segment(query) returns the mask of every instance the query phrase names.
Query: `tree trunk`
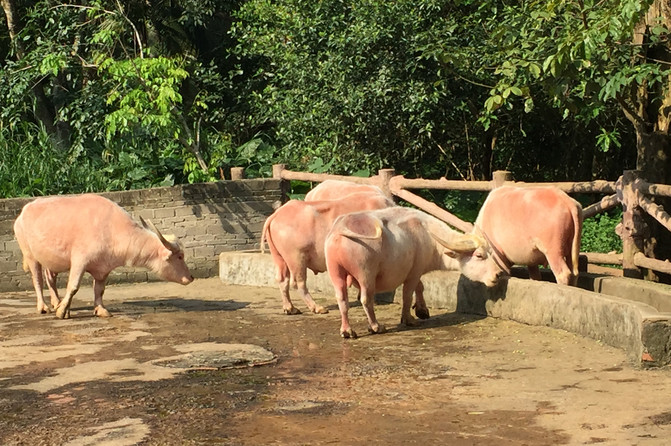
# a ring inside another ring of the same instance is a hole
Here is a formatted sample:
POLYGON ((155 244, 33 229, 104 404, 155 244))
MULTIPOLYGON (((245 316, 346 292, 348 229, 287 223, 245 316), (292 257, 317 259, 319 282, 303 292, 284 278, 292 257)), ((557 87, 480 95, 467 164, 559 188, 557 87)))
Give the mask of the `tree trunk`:
MULTIPOLYGON (((44 90, 49 82, 45 79, 36 82, 32 89, 35 100, 35 105, 33 109, 33 113, 36 121, 42 124, 56 147, 66 150, 69 146, 70 133, 64 125, 57 126, 55 122, 56 116, 56 109, 44 90)), ((15 49, 17 60, 23 59, 26 50, 21 39, 16 37, 21 30, 21 26, 19 19, 17 4, 15 0, 0 0, 3 9, 6 17, 7 25, 11 42, 15 49)))
POLYGON ((7 25, 11 41, 14 43, 17 32, 16 12, 15 14, 16 9, 12 0, 0 0, 0 5, 1 3, 6 16, 7 25))
POLYGON ((493 156, 496 144, 497 138, 496 132, 490 128, 489 130, 485 131, 483 148, 482 163, 482 174, 479 180, 488 180, 492 178, 493 172, 492 173, 493 156))
MULTIPOLYGON (((669 159, 671 141, 668 134, 661 132, 642 133, 637 131, 637 149, 638 153, 637 164, 637 169, 641 171, 644 179, 653 183, 671 184, 669 177, 670 170, 669 159)), ((664 260, 671 258, 671 233, 648 214, 644 213, 643 221, 649 228, 649 236, 644 239, 642 249, 644 254, 648 257, 664 260)), ((666 275, 649 270, 645 279, 669 283, 670 278, 666 275)), ((668 198, 658 197, 651 197, 654 202, 668 209, 671 202, 668 198)))
POLYGON ((207 164, 204 159, 200 150, 200 121, 197 126, 195 138, 193 136, 188 123, 183 114, 177 112, 176 114, 182 125, 183 129, 187 135, 187 137, 180 136, 178 139, 182 145, 194 155, 203 173, 207 174, 209 169, 207 164))
MULTIPOLYGON (((654 183, 671 184, 671 139, 669 135, 671 120, 671 75, 664 85, 657 84, 651 87, 646 82, 631 88, 629 96, 619 98, 624 115, 633 123, 636 131, 637 167, 645 180, 654 183)), ((649 40, 649 29, 660 23, 671 28, 671 4, 663 0, 654 0, 646 14, 636 28, 633 37, 633 43, 647 48, 644 55, 648 62, 667 64, 671 63, 671 45, 668 40, 655 44, 649 40)), ((644 219, 650 230, 650 236, 644 241, 642 249, 646 256, 661 259, 669 259, 671 255, 671 234, 647 214, 644 219)), ((669 277, 648 270, 647 279, 669 281, 669 277)), ((654 198, 655 202, 669 209, 670 199, 654 198)))

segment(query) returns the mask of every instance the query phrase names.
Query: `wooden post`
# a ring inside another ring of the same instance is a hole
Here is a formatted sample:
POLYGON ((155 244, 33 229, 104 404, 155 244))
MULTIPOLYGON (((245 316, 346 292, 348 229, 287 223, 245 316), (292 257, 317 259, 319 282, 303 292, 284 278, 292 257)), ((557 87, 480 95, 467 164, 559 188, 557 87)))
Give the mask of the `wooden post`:
POLYGON ((379 186, 383 191, 389 198, 394 198, 390 188, 390 182, 391 178, 395 176, 395 170, 391 168, 387 168, 385 169, 380 169, 378 172, 379 182, 379 186))
POLYGON ((284 164, 275 164, 272 166, 273 178, 280 180, 281 202, 282 204, 286 203, 289 199, 288 193, 290 189, 290 181, 282 179, 282 173, 285 169, 286 165, 284 164))
POLYGON ((512 181, 512 173, 509 171, 498 170, 500 171, 494 171, 493 174, 493 188, 497 188, 503 186, 506 181, 512 181))
POLYGON ((617 194, 622 204, 623 210, 622 220, 617 231, 622 240, 623 246, 623 276, 628 277, 642 279, 643 275, 642 271, 635 265, 634 256, 641 251, 641 247, 643 242, 642 235, 644 231, 642 217, 634 187, 634 181, 640 176, 640 171, 632 170, 624 171, 617 187, 617 194))
POLYGON ((274 164, 272 168, 273 176, 273 178, 278 179, 282 179, 282 171, 285 170, 286 166, 285 164, 274 164))
POLYGON ((245 178, 245 176, 244 167, 233 167, 230 169, 231 179, 232 180, 241 180, 245 178))

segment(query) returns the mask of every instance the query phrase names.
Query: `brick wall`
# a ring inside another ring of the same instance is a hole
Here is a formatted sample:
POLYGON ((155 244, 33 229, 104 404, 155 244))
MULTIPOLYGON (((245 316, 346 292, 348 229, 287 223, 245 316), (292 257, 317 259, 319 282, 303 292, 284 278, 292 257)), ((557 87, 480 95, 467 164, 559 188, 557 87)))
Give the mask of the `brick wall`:
MULTIPOLYGON (((184 245, 187 263, 195 277, 212 277, 218 275, 218 255, 225 251, 258 249, 263 222, 273 212, 274 208, 283 198, 280 180, 270 179, 226 181, 170 187, 106 193, 100 194, 119 204, 137 220, 139 216, 152 221, 163 234, 175 234, 184 245)), ((13 223, 24 205, 32 199, 0 199, 0 291, 32 290, 30 274, 23 271, 21 253, 13 233, 13 223)), ((159 279, 152 273, 140 268, 118 268, 110 275, 108 283, 150 281, 159 279)), ((59 287, 64 288, 67 280, 67 274, 60 274, 59 287)), ((85 274, 83 283, 91 283, 90 275, 85 274)))

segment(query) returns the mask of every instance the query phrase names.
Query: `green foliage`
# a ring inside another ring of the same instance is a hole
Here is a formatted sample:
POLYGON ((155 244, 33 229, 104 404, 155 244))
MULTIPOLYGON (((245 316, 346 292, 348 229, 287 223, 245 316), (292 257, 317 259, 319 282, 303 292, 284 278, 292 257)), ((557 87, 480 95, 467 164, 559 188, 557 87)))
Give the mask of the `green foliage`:
POLYGON ((469 191, 433 191, 432 195, 439 195, 433 199, 436 203, 442 203, 442 207, 455 215, 465 221, 473 223, 476 219, 479 211, 486 197, 486 193, 469 191))
POLYGON ((466 115, 468 96, 478 97, 479 89, 471 84, 456 81, 454 75, 447 79, 440 63, 432 53, 436 45, 467 45, 454 28, 465 12, 451 2, 367 1, 353 3, 336 0, 317 2, 251 0, 241 8, 233 32, 240 39, 239 56, 265 61, 254 74, 258 84, 253 112, 256 120, 272 124, 277 142, 283 149, 283 160, 293 166, 310 169, 315 159, 329 160, 334 172, 351 172, 361 169, 375 171, 382 167, 396 167, 403 172, 422 170, 422 164, 446 157, 437 147, 449 140, 463 140, 462 125, 473 125, 474 117, 466 115))
MULTIPOLYGON (((14 150, 20 140, 32 145, 33 157, 56 153, 54 166, 66 159, 87 166, 96 176, 95 187, 116 188, 217 180, 232 166, 246 167, 248 177, 269 176, 272 163, 285 162, 290 168, 310 171, 367 175, 387 166, 409 176, 489 179, 493 170, 511 170, 516 181, 614 178, 636 162, 634 133, 617 108, 626 93, 644 84, 656 99, 668 74, 667 65, 639 60, 649 45, 631 45, 632 29, 650 6, 650 1, 541 1, 507 4, 497 0, 341 1, 304 2, 296 0, 174 0, 167 9, 162 2, 91 0, 66 4, 52 0, 27 0, 20 3, 20 32, 13 45, 0 35, 0 131, 14 150), (41 127, 40 142, 26 132, 41 127)), ((432 197, 450 209, 467 207, 470 198, 436 192, 432 197)), ((649 27, 650 45, 666 42, 668 31, 660 22, 649 27)), ((72 182, 70 192, 83 190, 74 177, 62 176, 72 182)))
POLYGON ((592 218, 586 219, 583 224, 581 251, 586 252, 597 252, 606 253, 613 252, 622 253, 622 242, 619 236, 615 233, 615 229, 622 219, 622 212, 620 210, 601 214, 598 214, 592 218))
POLYGON ((22 123, 13 131, 6 129, 0 129, 0 197, 5 198, 69 193, 74 189, 83 192, 99 191, 110 189, 105 176, 100 174, 100 164, 91 159, 74 153, 55 149, 44 129, 31 124, 22 123))
MULTIPOLYGON (((51 149, 32 147, 34 153, 58 153, 57 162, 63 161, 61 152, 77 162, 92 161, 105 183, 95 182, 96 187, 122 189, 192 181, 210 181, 219 178, 219 168, 226 165, 223 160, 232 151, 231 135, 222 123, 226 118, 222 92, 227 86, 219 66, 213 61, 200 60, 196 51, 199 28, 212 19, 215 10, 228 11, 234 3, 213 0, 205 2, 178 1, 168 10, 133 0, 122 4, 112 0, 99 0, 68 5, 49 0, 29 3, 18 40, 21 48, 4 61, 0 76, 0 129, 7 129, 15 140, 32 140, 22 123, 31 122, 41 126, 49 137, 43 143, 52 145, 51 149), (177 53, 170 53, 178 39, 183 45, 177 53), (196 160, 197 153, 206 167, 196 160)), ((81 184, 72 182, 70 192, 81 192, 81 184)))
POLYGON ((246 166, 246 173, 249 178, 264 176, 269 176, 272 172, 272 161, 275 153, 275 149, 273 145, 267 143, 261 135, 258 135, 235 150, 228 153, 230 155, 225 160, 228 165, 237 167, 246 166))
MULTIPOLYGON (((509 169, 518 180, 591 179, 595 147, 611 153, 610 161, 600 163, 599 171, 615 177, 636 158, 618 148, 631 148, 633 130, 623 119, 616 105, 599 99, 589 78, 576 83, 565 77, 566 61, 580 52, 576 49, 556 49, 565 32, 570 38, 577 25, 560 21, 554 10, 570 8, 570 2, 535 2, 506 6, 497 1, 474 2, 424 1, 420 2, 368 0, 354 4, 337 0, 318 2, 251 0, 241 7, 232 31, 240 42, 235 52, 241 60, 256 61, 253 71, 237 70, 233 79, 246 80, 253 99, 248 119, 256 125, 269 127, 278 146, 282 146, 282 161, 296 168, 310 170, 314 159, 330 160, 334 172, 350 173, 362 168, 372 171, 391 166, 401 173, 427 177, 443 176, 470 179, 489 179, 493 170, 509 169), (572 93, 582 88, 584 94, 576 99, 572 93)), ((602 14, 594 4, 591 11, 606 22, 625 16, 610 2, 602 14)), ((593 51, 608 60, 606 46, 593 51)), ((586 63, 574 70, 595 70, 586 63)))
POLYGON ((522 8, 517 5, 504 6, 497 1, 481 2, 482 23, 492 32, 492 41, 498 43, 488 55, 489 66, 495 66, 496 84, 489 92, 482 121, 488 126, 500 113, 500 108, 509 111, 518 107, 529 113, 539 101, 545 101, 562 111, 562 118, 597 126, 596 143, 602 151, 612 151, 621 147, 620 130, 610 124, 613 115, 638 86, 645 85, 651 92, 666 81, 670 72, 668 65, 645 59, 645 53, 655 44, 667 38, 669 31, 659 23, 652 30, 645 45, 633 44, 634 30, 652 2, 648 0, 619 0, 574 2, 569 0, 537 1, 526 2, 522 8))
POLYGON ((114 86, 107 95, 107 104, 113 107, 113 111, 105 116, 106 134, 108 140, 118 135, 134 134, 140 131, 147 131, 152 138, 171 134, 176 138, 180 137, 184 130, 174 115, 176 108, 183 102, 178 90, 183 80, 188 76, 188 72, 182 68, 183 61, 165 57, 147 58, 138 58, 118 61, 108 57, 99 61, 99 73, 114 86))

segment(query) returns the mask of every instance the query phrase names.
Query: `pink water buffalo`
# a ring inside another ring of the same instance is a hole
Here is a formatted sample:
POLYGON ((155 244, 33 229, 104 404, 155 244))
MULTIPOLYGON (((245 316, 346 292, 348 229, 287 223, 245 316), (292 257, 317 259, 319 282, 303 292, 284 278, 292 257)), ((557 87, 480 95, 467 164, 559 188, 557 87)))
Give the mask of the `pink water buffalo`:
POLYGON ((385 332, 384 326, 378 323, 374 311, 374 295, 379 292, 392 291, 403 284, 401 324, 412 325, 417 323, 410 312, 414 290, 416 294, 416 305, 422 312, 426 310, 420 278, 424 274, 433 270, 458 269, 459 265, 455 260, 445 255, 445 250, 431 234, 443 240, 450 240, 461 235, 437 219, 419 210, 401 207, 394 207, 375 211, 351 213, 338 218, 326 238, 324 249, 329 276, 334 286, 341 317, 340 335, 345 338, 356 338, 356 332, 351 328, 348 317, 349 305, 347 291, 349 283, 359 288, 363 307, 367 317, 371 334, 385 332))
POLYGON ((333 223, 338 216, 355 211, 379 209, 394 206, 393 202, 384 196, 377 193, 365 192, 358 192, 337 200, 329 200, 308 202, 297 200, 290 200, 274 212, 266 221, 263 228, 261 246, 264 247, 264 239, 268 242, 269 249, 276 267, 276 279, 279 284, 283 302, 283 309, 286 314, 299 314, 300 312, 291 301, 289 293, 290 286, 297 287, 309 310, 315 313, 325 313, 329 311, 322 306, 317 305, 308 290, 306 284, 307 268, 311 269, 315 274, 326 271, 326 262, 324 256, 324 240, 333 223))
POLYGON ((471 234, 466 234, 461 238, 442 241, 448 253, 459 261, 462 274, 472 280, 482 282, 488 286, 494 286, 502 276, 510 274, 510 268, 515 264, 528 266, 531 279, 541 280, 539 265, 550 266, 558 284, 577 285, 578 262, 582 225, 582 206, 557 187, 523 187, 505 186, 493 190, 488 196, 480 211, 471 234))
POLYGON ((384 196, 384 192, 377 186, 355 183, 347 181, 335 180, 325 180, 307 193, 305 197, 305 201, 317 201, 339 199, 343 197, 354 193, 365 192, 377 193, 384 196))
POLYGON ((30 270, 37 297, 37 313, 45 313, 51 311, 43 297, 43 268, 46 275, 52 305, 60 319, 68 317, 72 298, 78 290, 84 272, 90 273, 94 280, 94 315, 107 318, 111 314, 104 308, 102 300, 106 281, 111 271, 123 265, 149 268, 162 279, 187 285, 194 280, 185 262, 183 250, 180 244, 169 236, 164 237, 152 223, 142 220, 144 228, 137 224, 126 211, 110 200, 94 194, 71 196, 56 196, 37 199, 25 205, 14 224, 14 232, 23 256, 23 270, 30 270), (56 275, 69 270, 69 276, 65 296, 60 301, 56 287, 56 275))

